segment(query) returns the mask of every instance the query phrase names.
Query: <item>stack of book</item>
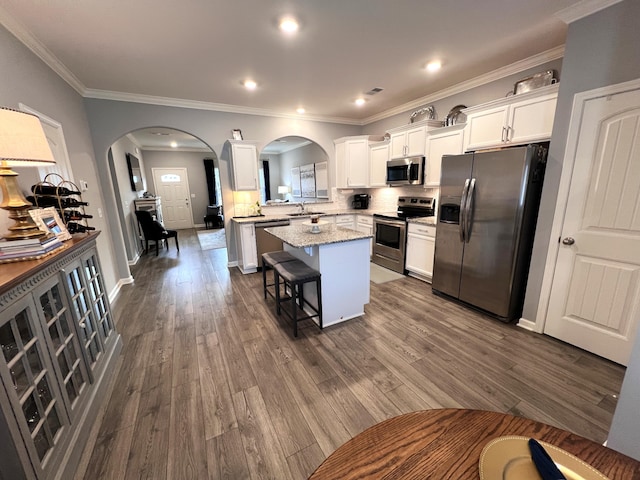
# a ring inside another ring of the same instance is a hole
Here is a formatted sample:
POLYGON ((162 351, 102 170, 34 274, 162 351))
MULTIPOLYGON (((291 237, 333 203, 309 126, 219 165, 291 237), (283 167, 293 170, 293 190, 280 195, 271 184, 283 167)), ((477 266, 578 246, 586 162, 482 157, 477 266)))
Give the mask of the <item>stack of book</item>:
POLYGON ((52 235, 44 238, 40 238, 17 240, 0 240, 0 263, 39 259, 54 252, 57 249, 64 246, 56 236, 52 235))

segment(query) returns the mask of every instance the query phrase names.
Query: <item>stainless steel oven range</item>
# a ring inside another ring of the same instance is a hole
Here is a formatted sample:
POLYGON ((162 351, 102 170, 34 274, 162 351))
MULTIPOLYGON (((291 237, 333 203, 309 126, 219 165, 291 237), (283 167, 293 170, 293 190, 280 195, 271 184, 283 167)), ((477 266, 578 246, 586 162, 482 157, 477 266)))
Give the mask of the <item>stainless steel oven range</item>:
POLYGON ((405 273, 406 224, 408 218, 433 216, 435 211, 435 199, 430 197, 403 197, 398 198, 397 208, 395 212, 373 214, 374 240, 372 262, 397 272, 405 273))

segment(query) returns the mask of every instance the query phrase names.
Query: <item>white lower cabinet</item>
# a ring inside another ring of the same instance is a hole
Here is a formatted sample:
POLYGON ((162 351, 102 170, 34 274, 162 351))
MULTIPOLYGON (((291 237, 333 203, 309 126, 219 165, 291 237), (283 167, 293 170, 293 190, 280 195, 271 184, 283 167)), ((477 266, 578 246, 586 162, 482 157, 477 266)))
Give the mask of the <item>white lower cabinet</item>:
POLYGON ((252 223, 246 223, 242 224, 236 224, 236 241, 238 256, 238 268, 244 273, 249 273, 257 271, 258 264, 257 253, 257 247, 255 233, 255 225, 252 223))
MULTIPOLYGON (((356 229, 357 231, 371 235, 373 234, 373 218, 368 215, 357 215, 356 229)), ((373 253, 373 240, 371 237, 370 242, 370 257, 373 253)))
POLYGON ((408 226, 405 268, 411 276, 424 280, 430 283, 432 278, 434 260, 436 227, 432 226, 415 223, 409 223, 408 226))

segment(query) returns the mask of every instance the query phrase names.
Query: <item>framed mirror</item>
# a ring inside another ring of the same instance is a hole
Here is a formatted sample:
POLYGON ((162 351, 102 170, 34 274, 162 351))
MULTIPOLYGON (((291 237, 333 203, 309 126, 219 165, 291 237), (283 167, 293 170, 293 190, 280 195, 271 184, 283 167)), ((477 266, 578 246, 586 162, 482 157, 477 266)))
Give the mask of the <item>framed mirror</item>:
POLYGON ((126 157, 127 163, 131 185, 132 190, 136 192, 144 190, 144 188, 139 161, 133 154, 127 152, 126 157))

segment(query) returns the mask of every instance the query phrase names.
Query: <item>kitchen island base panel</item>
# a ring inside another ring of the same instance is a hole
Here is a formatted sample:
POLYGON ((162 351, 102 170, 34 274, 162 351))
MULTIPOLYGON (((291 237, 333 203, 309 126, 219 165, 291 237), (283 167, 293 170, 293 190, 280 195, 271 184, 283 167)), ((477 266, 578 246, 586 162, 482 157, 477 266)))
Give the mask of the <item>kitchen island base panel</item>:
MULTIPOLYGON (((364 306, 370 302, 370 275, 369 238, 346 242, 327 244, 304 248, 295 248, 285 243, 284 250, 289 252, 293 255, 321 273, 322 278, 323 328, 360 316, 364 314, 364 306)), ((317 296, 313 285, 309 284, 304 287, 304 296, 312 305, 317 307, 317 296)))

